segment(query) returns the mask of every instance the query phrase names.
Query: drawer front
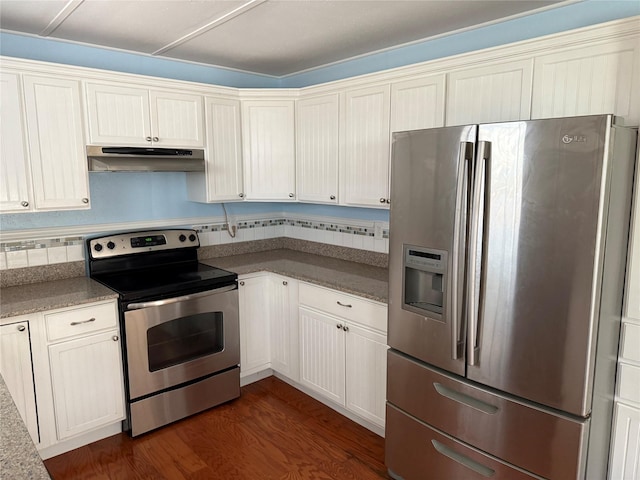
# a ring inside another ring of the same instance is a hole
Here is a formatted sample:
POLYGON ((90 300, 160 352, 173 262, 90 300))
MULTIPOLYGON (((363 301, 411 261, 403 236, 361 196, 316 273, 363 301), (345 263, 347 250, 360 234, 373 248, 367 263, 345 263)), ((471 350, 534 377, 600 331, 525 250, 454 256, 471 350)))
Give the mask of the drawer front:
POLYGON ((53 341, 94 332, 110 328, 116 328, 118 324, 118 319, 115 301, 110 303, 101 304, 71 309, 54 313, 45 314, 45 318, 48 341, 53 341))
POLYGON ((387 332, 387 307, 374 303, 353 295, 346 294, 330 289, 315 286, 304 283, 300 283, 299 288, 299 303, 327 313, 347 319, 369 327, 374 328, 383 332, 387 332))
POLYGON ((394 351, 388 352, 387 398, 389 402, 424 422, 460 440, 521 468, 550 479, 581 478, 581 461, 586 452, 586 436, 589 424, 588 420, 580 422, 523 404, 465 383, 452 376, 442 374, 432 368, 400 355, 394 351))
POLYGON ((620 353, 621 359, 631 360, 633 361, 640 362, 640 325, 629 323, 623 323, 623 334, 622 332, 623 340, 622 347, 620 353))
POLYGON ((623 363, 619 363, 619 376, 618 389, 619 387, 618 395, 620 399, 634 402, 640 404, 640 367, 623 363))
POLYGON ((387 424, 385 434, 385 462, 390 471, 403 480, 446 479, 484 480, 488 478, 494 480, 529 480, 536 477, 453 439, 410 416, 391 405, 387 405, 387 424))

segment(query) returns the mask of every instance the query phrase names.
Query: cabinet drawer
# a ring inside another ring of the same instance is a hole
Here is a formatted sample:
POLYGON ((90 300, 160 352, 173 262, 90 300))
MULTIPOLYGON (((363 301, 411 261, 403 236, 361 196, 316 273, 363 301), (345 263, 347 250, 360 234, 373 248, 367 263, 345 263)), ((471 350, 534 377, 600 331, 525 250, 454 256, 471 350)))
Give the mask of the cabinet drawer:
POLYGON ((389 350, 388 356, 387 401, 429 425, 479 449, 543 477, 552 479, 579 478, 581 474, 580 458, 584 458, 589 420, 581 422, 518 402, 474 386, 389 350), (563 455, 552 454, 553 447, 562 444, 563 455))
POLYGON ((118 323, 115 303, 108 303, 76 308, 49 314, 45 314, 45 318, 48 340, 52 341, 98 331, 109 328, 116 328, 118 323))
POLYGON ((623 363, 619 363, 619 370, 618 395, 621 400, 628 400, 640 404, 640 367, 623 363))
POLYGON ((633 361, 640 362, 640 325, 629 323, 623 323, 622 344, 620 355, 621 359, 631 360, 633 361))
POLYGON ((383 306, 352 295, 346 294, 329 289, 315 286, 304 283, 300 283, 299 290, 299 303, 358 323, 385 332, 387 331, 387 309, 383 306))

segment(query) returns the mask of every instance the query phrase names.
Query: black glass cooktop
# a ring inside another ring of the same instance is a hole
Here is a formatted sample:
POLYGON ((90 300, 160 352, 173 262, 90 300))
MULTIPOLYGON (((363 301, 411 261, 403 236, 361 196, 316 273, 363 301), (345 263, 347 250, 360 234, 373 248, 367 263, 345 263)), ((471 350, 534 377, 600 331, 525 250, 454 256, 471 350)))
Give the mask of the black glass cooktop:
POLYGON ((114 273, 94 274, 92 278, 115 291, 120 295, 120 299, 126 301, 144 299, 149 300, 173 297, 217 288, 235 283, 237 279, 237 274, 214 267, 195 262, 152 268, 147 268, 114 273))

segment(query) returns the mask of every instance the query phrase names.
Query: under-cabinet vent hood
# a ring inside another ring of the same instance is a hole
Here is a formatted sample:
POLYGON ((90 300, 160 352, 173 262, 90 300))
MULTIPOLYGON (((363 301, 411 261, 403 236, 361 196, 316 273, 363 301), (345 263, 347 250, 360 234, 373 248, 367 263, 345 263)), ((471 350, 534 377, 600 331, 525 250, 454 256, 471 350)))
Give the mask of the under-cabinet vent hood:
POLYGON ((204 150, 200 149, 187 149, 140 147, 123 147, 87 146, 87 155, 89 171, 108 172, 124 171, 137 172, 143 171, 172 172, 201 172, 205 171, 204 150))

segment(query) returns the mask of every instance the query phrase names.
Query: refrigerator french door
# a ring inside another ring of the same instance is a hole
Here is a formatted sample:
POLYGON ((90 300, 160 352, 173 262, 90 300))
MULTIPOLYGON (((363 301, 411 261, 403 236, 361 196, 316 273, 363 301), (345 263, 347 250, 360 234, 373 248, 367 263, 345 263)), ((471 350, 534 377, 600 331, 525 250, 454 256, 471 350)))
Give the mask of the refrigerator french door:
MULTIPOLYGON (((502 476, 513 479, 516 471, 539 478, 585 478, 586 474, 606 475, 606 469, 629 218, 636 130, 614 126, 612 115, 580 117, 438 128, 394 134, 391 182, 388 381, 387 466, 396 478, 430 478, 429 474, 417 475, 419 459, 440 458, 437 475, 463 467, 471 478, 485 478, 487 472, 460 449, 471 448, 515 469, 502 476), (398 416, 402 415, 461 444, 458 449, 407 437, 398 416), (414 452, 415 462, 406 461, 411 441, 425 446, 424 453, 414 452)), ((487 467, 497 479, 503 470, 487 467)))

